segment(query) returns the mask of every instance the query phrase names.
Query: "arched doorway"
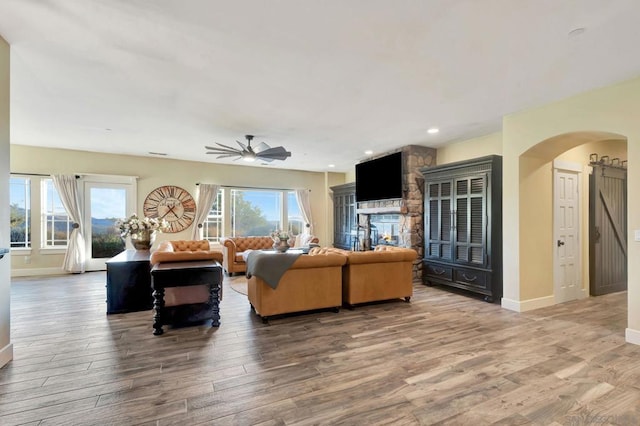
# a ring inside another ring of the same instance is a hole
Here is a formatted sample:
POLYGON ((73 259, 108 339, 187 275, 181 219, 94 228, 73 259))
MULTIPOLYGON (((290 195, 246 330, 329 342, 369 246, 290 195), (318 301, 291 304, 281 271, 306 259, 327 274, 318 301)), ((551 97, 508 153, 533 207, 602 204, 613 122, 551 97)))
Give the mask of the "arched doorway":
POLYGON ((584 166, 582 190, 580 205, 583 213, 580 225, 582 238, 579 247, 579 253, 582 261, 580 274, 582 278, 581 286, 586 289, 585 295, 588 294, 589 261, 588 256, 588 164, 590 154, 594 152, 602 153, 623 151, 626 159, 627 140, 625 136, 608 132, 590 131, 580 131, 557 135, 543 140, 520 155, 519 159, 520 263, 520 300, 535 301, 529 305, 529 309, 555 304, 554 271, 554 252, 553 183, 553 162, 558 159, 577 162, 584 166))

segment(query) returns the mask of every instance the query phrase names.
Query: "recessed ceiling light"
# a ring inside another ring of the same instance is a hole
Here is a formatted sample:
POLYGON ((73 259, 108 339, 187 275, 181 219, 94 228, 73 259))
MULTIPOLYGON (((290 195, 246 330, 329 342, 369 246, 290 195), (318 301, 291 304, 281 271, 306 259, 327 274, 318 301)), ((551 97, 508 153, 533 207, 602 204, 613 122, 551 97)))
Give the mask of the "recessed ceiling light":
POLYGON ((435 134, 439 132, 439 129, 437 128, 430 128, 426 131, 430 134, 435 134))
POLYGON ((329 164, 328 166, 329 168, 333 168, 336 166, 333 164, 329 164))
POLYGON ((371 150, 367 150, 363 153, 365 153, 365 155, 372 155, 373 153, 373 151, 371 150))

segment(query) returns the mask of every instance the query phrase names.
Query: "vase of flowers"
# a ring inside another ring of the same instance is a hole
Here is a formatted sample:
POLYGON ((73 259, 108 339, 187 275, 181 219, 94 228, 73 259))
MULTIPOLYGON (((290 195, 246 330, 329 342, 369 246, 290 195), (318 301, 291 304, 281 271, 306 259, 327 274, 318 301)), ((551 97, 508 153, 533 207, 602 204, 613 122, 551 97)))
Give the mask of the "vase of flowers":
POLYGON ((120 234, 121 238, 125 239, 129 237, 133 245, 136 250, 149 250, 155 240, 156 234, 168 228, 168 223, 165 219, 160 220, 156 218, 143 217, 141 220, 135 213, 128 218, 116 221, 116 228, 120 234))
POLYGON ((287 251, 290 247, 288 242, 289 238, 289 234, 285 231, 276 230, 271 233, 271 237, 274 242, 273 246, 274 250, 279 251, 277 252, 283 253, 287 251))

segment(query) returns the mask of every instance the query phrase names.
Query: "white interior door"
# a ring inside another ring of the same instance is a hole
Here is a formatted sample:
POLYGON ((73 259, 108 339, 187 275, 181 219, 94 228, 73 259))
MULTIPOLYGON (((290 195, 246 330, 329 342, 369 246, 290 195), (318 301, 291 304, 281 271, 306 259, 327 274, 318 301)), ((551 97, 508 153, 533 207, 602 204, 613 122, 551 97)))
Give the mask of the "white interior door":
POLYGON ((86 251, 86 271, 106 269, 105 261, 121 252, 125 247, 115 227, 116 220, 126 218, 134 211, 135 201, 135 179, 106 176, 91 176, 83 178, 84 190, 85 234, 84 232, 86 251))
POLYGON ((581 275, 580 200, 580 170, 579 165, 561 164, 554 161, 554 286, 556 303, 561 303, 580 298, 582 291, 581 275))

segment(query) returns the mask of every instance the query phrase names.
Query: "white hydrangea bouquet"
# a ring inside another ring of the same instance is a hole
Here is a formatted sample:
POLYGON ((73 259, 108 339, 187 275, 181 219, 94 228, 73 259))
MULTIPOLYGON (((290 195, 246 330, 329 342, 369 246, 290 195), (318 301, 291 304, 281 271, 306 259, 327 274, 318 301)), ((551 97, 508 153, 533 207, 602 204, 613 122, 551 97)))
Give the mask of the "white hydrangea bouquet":
POLYGON ((117 220, 115 224, 117 230, 122 238, 129 236, 133 239, 139 238, 139 234, 149 234, 155 231, 159 232, 168 229, 169 225, 167 221, 163 219, 145 217, 141 219, 134 213, 127 219, 117 220))
POLYGON ((276 230, 272 232, 271 232, 270 236, 274 242, 278 242, 283 240, 285 241, 289 240, 289 236, 288 232, 284 231, 276 230))

